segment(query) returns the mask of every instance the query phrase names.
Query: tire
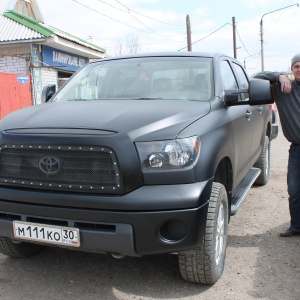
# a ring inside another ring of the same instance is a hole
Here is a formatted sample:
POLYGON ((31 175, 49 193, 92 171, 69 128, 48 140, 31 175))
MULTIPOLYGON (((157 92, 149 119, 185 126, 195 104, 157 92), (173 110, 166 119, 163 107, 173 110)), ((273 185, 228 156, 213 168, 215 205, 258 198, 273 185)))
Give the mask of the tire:
POLYGON ((261 173, 260 174, 257 178, 254 184, 257 185, 266 185, 269 179, 270 171, 270 141, 268 136, 265 136, 264 144, 262 152, 260 157, 256 163, 255 162, 254 167, 261 169, 261 173))
POLYGON ((210 285, 215 284, 221 276, 224 270, 226 251, 228 228, 228 202, 226 190, 222 184, 218 183, 213 183, 209 204, 205 232, 200 246, 189 250, 183 251, 178 253, 178 259, 179 267, 182 278, 190 282, 193 282, 210 285))
POLYGON ((11 239, 3 237, 0 237, 0 252, 8 256, 15 258, 25 258, 30 257, 40 252, 44 247, 45 246, 23 242, 14 243, 11 239))

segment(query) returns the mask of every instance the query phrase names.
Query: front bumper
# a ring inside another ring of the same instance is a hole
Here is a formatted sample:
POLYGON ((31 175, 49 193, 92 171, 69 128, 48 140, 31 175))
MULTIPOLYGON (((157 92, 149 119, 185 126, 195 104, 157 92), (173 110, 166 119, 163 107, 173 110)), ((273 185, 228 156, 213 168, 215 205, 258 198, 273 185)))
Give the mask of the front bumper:
POLYGON ((179 185, 144 186, 128 194, 121 196, 106 196, 48 193, 35 191, 0 188, 0 236, 13 239, 13 227, 12 222, 15 220, 45 224, 59 224, 63 226, 79 228, 80 232, 81 244, 78 250, 87 252, 104 253, 114 253, 131 256, 139 256, 148 254, 169 253, 196 247, 200 244, 206 225, 206 218, 212 182, 212 180, 204 182, 179 185))

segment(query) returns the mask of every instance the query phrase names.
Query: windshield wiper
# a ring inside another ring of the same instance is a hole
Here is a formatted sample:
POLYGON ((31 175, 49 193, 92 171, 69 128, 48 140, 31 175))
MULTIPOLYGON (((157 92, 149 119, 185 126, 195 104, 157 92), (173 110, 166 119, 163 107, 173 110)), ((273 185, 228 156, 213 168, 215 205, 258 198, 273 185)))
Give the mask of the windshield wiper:
POLYGON ((69 99, 66 101, 86 101, 89 99, 69 99))
POLYGON ((133 100, 163 100, 163 98, 153 97, 142 97, 138 98, 133 98, 133 100))

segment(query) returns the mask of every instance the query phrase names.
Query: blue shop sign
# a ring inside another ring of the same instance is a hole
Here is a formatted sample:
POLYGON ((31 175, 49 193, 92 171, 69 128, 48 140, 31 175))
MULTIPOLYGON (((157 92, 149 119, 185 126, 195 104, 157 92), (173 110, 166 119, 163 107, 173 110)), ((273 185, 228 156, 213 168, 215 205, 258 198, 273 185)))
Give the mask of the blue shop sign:
POLYGON ((29 77, 27 76, 17 76, 17 81, 18 81, 22 84, 20 85, 24 85, 29 81, 29 77))
POLYGON ((61 67, 61 70, 72 71, 76 71, 89 62, 88 58, 84 57, 74 54, 66 52, 62 50, 57 49, 47 46, 43 46, 43 61, 47 67, 48 64, 50 66, 61 67))

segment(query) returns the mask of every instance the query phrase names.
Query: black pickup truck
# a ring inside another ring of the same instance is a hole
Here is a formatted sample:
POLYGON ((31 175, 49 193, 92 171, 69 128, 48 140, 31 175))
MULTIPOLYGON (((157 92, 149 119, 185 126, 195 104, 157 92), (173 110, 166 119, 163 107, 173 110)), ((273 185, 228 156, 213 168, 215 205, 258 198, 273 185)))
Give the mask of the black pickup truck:
POLYGON ((38 253, 44 246, 54 246, 87 252, 106 253, 116 257, 174 253, 178 254, 179 270, 185 280, 206 284, 213 284, 222 276, 225 260, 229 218, 236 213, 241 202, 253 183, 263 185, 268 182, 270 166, 270 140, 272 136, 271 115, 269 104, 273 101, 269 82, 256 79, 249 79, 242 66, 237 60, 221 54, 187 52, 183 53, 152 53, 110 58, 90 63, 81 69, 56 93, 52 85, 44 88, 43 97, 46 103, 17 111, 4 118, 0 123, 0 252, 11 257, 28 257, 38 253))

